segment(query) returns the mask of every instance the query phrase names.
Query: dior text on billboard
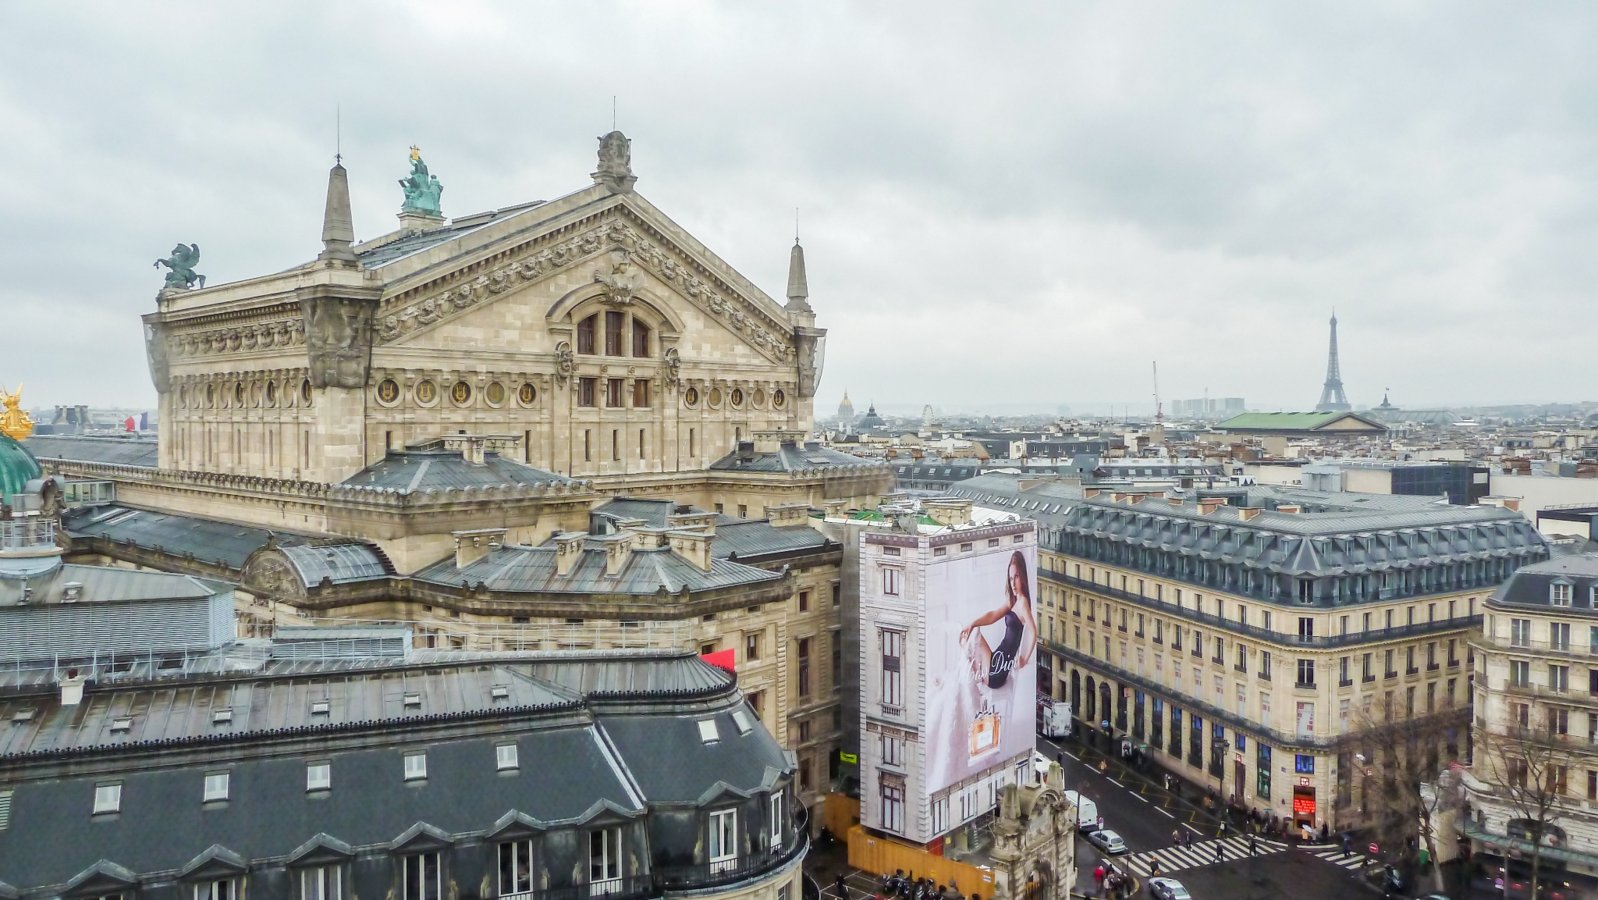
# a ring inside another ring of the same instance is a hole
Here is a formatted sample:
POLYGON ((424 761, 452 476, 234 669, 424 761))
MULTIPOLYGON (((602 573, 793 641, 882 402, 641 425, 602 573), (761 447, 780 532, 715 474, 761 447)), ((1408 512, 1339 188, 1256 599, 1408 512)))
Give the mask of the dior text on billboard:
POLYGON ((1033 741, 1036 680, 1037 619, 1034 611, 1036 548, 1034 536, 1027 535, 1025 544, 1014 544, 1006 537, 1003 549, 975 556, 952 559, 929 567, 926 580, 928 716, 926 726, 927 789, 931 794, 1030 750, 1033 741))

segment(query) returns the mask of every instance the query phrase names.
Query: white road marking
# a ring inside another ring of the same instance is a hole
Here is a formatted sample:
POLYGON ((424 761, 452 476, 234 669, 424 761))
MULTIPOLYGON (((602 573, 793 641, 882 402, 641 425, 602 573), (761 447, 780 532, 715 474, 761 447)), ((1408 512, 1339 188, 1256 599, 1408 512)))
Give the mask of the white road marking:
POLYGON ((1174 819, 1175 817, 1170 813, 1164 809, 1160 807, 1156 807, 1156 810, 1168 818, 1174 819))
POLYGON ((1141 795, 1136 793, 1132 793, 1131 796, 1135 799, 1141 802, 1148 803, 1148 801, 1141 795))
POLYGON ((1119 787, 1126 788, 1123 784, 1112 777, 1106 776, 1107 780, 1119 787))

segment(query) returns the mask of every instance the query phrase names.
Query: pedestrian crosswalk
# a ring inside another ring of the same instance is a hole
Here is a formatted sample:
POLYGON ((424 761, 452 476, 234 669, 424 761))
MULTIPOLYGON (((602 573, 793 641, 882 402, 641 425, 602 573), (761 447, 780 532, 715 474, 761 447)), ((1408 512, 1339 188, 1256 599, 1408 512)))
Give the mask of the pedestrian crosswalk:
POLYGON ((1360 852, 1351 852, 1345 855, 1341 847, 1336 845, 1321 847, 1308 847, 1304 848, 1312 855, 1351 871, 1357 871, 1365 867, 1369 863, 1369 858, 1360 852))
MULTIPOLYGON (((1195 842, 1190 846, 1175 846, 1130 854, 1114 859, 1114 864, 1128 869, 1141 878, 1154 874, 1153 864, 1158 863, 1158 873, 1164 875, 1192 868, 1247 859, 1250 855, 1250 837, 1245 835, 1233 835, 1223 839, 1213 839, 1195 842)), ((1259 856, 1284 851, 1288 844, 1255 837, 1254 855, 1259 856)))

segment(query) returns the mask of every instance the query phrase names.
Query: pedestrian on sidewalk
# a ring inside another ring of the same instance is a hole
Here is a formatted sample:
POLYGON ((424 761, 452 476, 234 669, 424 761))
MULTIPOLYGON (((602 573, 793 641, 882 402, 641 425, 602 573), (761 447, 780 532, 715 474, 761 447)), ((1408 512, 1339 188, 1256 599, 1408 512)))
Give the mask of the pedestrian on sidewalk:
POLYGON ((1106 877, 1106 870, 1101 862, 1093 871, 1093 876, 1095 883, 1096 891, 1102 891, 1106 877))
POLYGON ((1096 822, 1096 826, 1098 831, 1103 831, 1105 826, 1105 821, 1103 816, 1098 816, 1096 822))
POLYGON ((1180 846, 1182 842, 1182 838, 1180 829, 1174 829, 1171 836, 1173 845, 1180 846))
POLYGON ((1257 839, 1252 833, 1249 837, 1248 849, 1250 857, 1256 856, 1257 848, 1257 839))
POLYGON ((1220 863, 1223 859, 1225 844, 1218 840, 1215 846, 1215 862, 1220 863))
POLYGON ((1107 775, 1108 771, 1108 766, 1107 761, 1101 759, 1098 765, 1098 771, 1102 774, 1107 775))
POLYGON ((1171 787, 1171 775, 1168 773, 1164 773, 1164 786, 1166 791, 1170 793, 1171 787))
POLYGON ((836 877, 834 886, 838 897, 842 900, 850 900, 850 893, 846 883, 845 875, 841 871, 836 877))
POLYGON ((1158 859, 1152 859, 1150 862, 1150 878, 1159 877, 1161 873, 1161 867, 1158 859))
POLYGON ((1350 855, 1351 849, 1351 842, 1352 838, 1350 832, 1346 830, 1341 834, 1342 855, 1345 859, 1350 855))

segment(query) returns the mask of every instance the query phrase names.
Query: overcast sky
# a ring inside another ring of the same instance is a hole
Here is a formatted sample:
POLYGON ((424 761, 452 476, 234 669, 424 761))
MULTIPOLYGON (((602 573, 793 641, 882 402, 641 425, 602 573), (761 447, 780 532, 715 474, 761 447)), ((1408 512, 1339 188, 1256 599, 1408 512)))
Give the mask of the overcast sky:
POLYGON ((846 388, 859 407, 961 409, 1151 404, 1150 362, 1158 360, 1163 397, 1242 396, 1259 409, 1309 408, 1325 376, 1326 321, 1334 306, 1340 319, 1344 383, 1354 404, 1377 404, 1386 386, 1399 406, 1588 399, 1598 311, 1598 5, 1591 3, 930 3, 450 3, 175 4, 7 2, 0 6, 0 332, 0 384, 27 383, 27 403, 153 404, 138 325, 163 279, 150 263, 178 241, 199 243, 210 284, 277 271, 314 257, 339 105, 359 237, 392 229, 410 144, 421 146, 452 216, 563 194, 586 185, 616 95, 619 127, 631 137, 639 191, 779 300, 798 207, 813 304, 830 335, 817 412, 830 413, 846 388))

